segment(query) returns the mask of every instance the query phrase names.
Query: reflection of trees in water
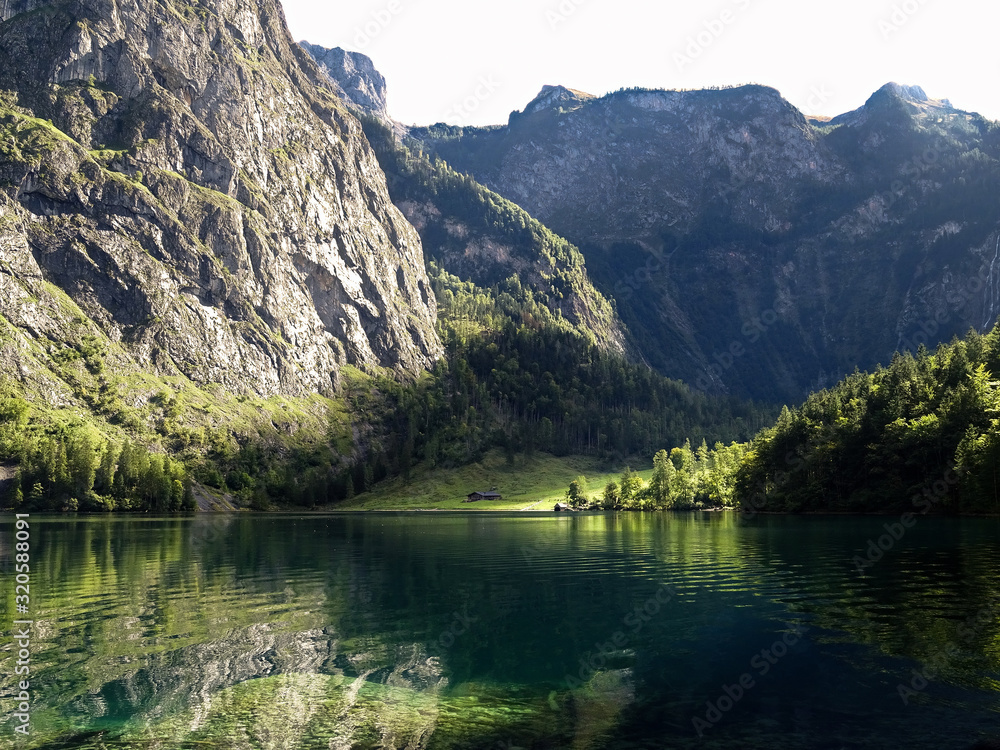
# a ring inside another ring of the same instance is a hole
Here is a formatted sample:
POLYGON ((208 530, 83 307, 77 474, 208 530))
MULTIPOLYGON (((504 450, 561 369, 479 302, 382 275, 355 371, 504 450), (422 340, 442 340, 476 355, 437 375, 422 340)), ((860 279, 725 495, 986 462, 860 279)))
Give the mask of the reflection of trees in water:
MULTIPOLYGON (((189 737, 220 731, 237 706, 252 707, 254 727, 237 731, 268 734, 265 698, 277 690, 305 732, 324 732, 337 741, 407 736, 414 747, 426 746, 433 732, 457 746, 477 747, 515 736, 545 736, 557 729, 562 737, 599 735, 628 700, 630 686, 607 690, 607 679, 622 681, 619 672, 603 673, 575 700, 564 690, 545 696, 512 684, 508 678, 526 658, 519 648, 539 625, 530 616, 535 606, 561 594, 551 566, 537 569, 525 582, 489 574, 494 564, 523 564, 522 536, 501 531, 498 548, 470 563, 456 559, 442 564, 439 543, 452 532, 413 536, 405 522, 378 529, 367 519, 288 519, 215 514, 186 519, 92 518, 52 523, 36 554, 49 585, 40 602, 40 631, 58 615, 40 659, 39 710, 51 716, 40 733, 61 734, 65 729, 127 722, 129 726, 164 725, 175 717, 189 737), (466 628, 454 629, 455 612, 464 613, 466 628)), ((593 608, 574 597, 565 599, 571 625, 534 655, 556 677, 577 656, 581 644, 604 633, 586 624, 593 608)), ((624 611, 630 590, 594 579, 583 602, 603 600, 624 611)))
MULTIPOLYGON (((885 526, 898 523, 898 517, 800 519, 762 516, 749 523, 740 543, 746 557, 754 559, 783 587, 777 599, 790 609, 808 616, 815 627, 850 635, 848 641, 874 646, 880 655, 925 661, 940 653, 950 641, 958 644, 964 653, 961 668, 949 676, 968 683, 973 672, 1000 670, 1000 608, 994 605, 1000 595, 1000 556, 993 521, 917 517, 916 524, 890 546, 876 562, 869 563, 869 548, 888 533, 885 526), (992 607, 993 617, 981 617, 984 607, 992 607), (966 622, 971 618, 979 622, 973 628, 966 622)), ((976 678, 976 687, 987 687, 976 678)))
MULTIPOLYGON (((996 552, 977 525, 929 520, 862 577, 850 568, 851 557, 884 521, 758 518, 748 523, 727 515, 634 515, 488 521, 464 517, 357 517, 201 516, 191 519, 90 519, 43 524, 34 553, 40 581, 38 712, 41 734, 129 721, 129 735, 196 741, 232 740, 232 747, 412 747, 416 748, 607 747, 664 733, 681 748, 694 710, 736 677, 754 651, 774 639, 775 616, 807 621, 824 648, 841 637, 845 667, 810 676, 816 662, 808 657, 782 663, 789 698, 777 704, 774 689, 762 689, 743 700, 744 718, 778 721, 789 727, 870 720, 856 713, 855 674, 884 674, 889 657, 924 657, 955 634, 955 613, 972 612, 998 588, 996 552), (565 675, 578 674, 579 660, 621 631, 628 640, 614 657, 587 674, 581 686, 568 686, 565 675), (666 583, 677 593, 641 622, 627 619, 666 583), (795 688, 820 679, 844 698, 813 707, 816 693, 795 688), (856 644, 878 645, 882 657, 856 644)), ((970 640, 961 680, 997 663, 995 618, 970 640)), ((720 738, 736 731, 719 725, 720 738)))

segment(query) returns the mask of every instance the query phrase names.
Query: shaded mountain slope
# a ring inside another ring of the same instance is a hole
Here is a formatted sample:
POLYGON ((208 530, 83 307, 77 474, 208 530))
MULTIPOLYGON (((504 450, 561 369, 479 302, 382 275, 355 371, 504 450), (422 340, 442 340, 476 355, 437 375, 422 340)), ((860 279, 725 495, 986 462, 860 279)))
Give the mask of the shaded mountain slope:
POLYGON ((708 389, 792 401, 854 369, 888 359, 896 349, 936 343, 973 327, 988 327, 1000 310, 996 250, 1000 232, 1000 144, 995 123, 929 98, 918 88, 889 84, 874 95, 863 108, 817 128, 772 89, 760 86, 700 91, 625 90, 594 99, 554 87, 500 128, 459 128, 441 125, 411 131, 430 151, 521 206, 581 248, 596 286, 613 298, 647 359, 663 372, 708 389))

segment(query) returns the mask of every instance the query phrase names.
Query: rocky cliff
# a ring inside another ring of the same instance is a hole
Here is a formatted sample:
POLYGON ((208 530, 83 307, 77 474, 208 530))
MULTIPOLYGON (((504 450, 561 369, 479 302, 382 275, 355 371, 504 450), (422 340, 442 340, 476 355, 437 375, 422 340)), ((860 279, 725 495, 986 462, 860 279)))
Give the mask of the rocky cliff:
MULTIPOLYGON (((439 264, 443 270, 488 289, 513 277, 581 335, 597 344, 601 349, 639 361, 644 360, 608 300, 593 287, 578 249, 540 224, 523 209, 463 175, 458 175, 444 163, 430 161, 413 141, 408 142, 417 150, 406 148, 405 127, 391 120, 385 108, 385 81, 365 55, 300 42, 303 48, 314 56, 325 76, 317 83, 331 86, 355 107, 388 180, 391 198, 422 237, 427 258, 439 264)), ((544 107, 571 98, 589 95, 549 86, 543 95, 544 107)))
POLYGON ((391 122, 387 106, 387 86, 384 78, 375 67, 371 59, 365 55, 340 48, 326 48, 304 40, 299 43, 316 61, 321 71, 328 76, 346 99, 369 114, 387 123, 391 122))
POLYGON ((46 361, 89 336, 121 368, 184 376, 198 383, 219 383, 237 392, 267 395, 333 391, 345 364, 416 374, 441 354, 434 326, 436 307, 424 270, 420 238, 389 200, 383 175, 357 121, 330 90, 314 83, 321 76, 312 59, 290 39, 280 7, 274 0, 154 1, 137 5, 108 0, 4 0, 0 5, 0 297, 6 369, 58 391, 61 385, 46 375, 46 361))
POLYGON ((890 84, 874 94, 865 107, 826 123, 810 122, 774 90, 762 86, 700 91, 627 90, 594 99, 561 87, 548 87, 504 128, 421 128, 410 132, 459 171, 467 171, 581 247, 594 281, 615 300, 647 357, 662 371, 702 387, 790 401, 848 371, 888 360, 897 348, 914 348, 991 324, 1000 310, 997 245, 1000 234, 995 196, 1000 186, 1000 133, 993 122, 930 98, 919 88, 890 84))

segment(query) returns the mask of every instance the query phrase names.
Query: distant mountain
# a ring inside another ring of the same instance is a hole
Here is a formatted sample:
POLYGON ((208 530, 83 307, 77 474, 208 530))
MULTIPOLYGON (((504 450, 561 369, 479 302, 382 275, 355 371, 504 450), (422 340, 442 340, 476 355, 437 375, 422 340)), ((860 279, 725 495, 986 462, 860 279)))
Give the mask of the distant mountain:
POLYGON ((566 240, 550 231, 517 205, 477 183, 472 177, 458 174, 441 160, 433 161, 397 140, 389 128, 373 118, 362 117, 366 132, 386 173, 390 192, 398 207, 417 229, 423 240, 426 258, 446 271, 481 287, 517 294, 523 303, 530 298, 543 304, 554 318, 553 323, 568 328, 603 351, 640 362, 644 361, 609 300, 594 288, 579 250, 566 240))
POLYGON ((594 283, 614 300, 647 359, 663 372, 705 388, 791 402, 847 373, 889 359, 896 349, 944 341, 973 327, 983 330, 1000 314, 1000 163, 1000 131, 995 123, 928 97, 920 88, 890 84, 877 91, 861 109, 826 122, 807 119, 773 89, 757 85, 702 91, 624 90, 598 98, 549 85, 505 126, 468 128, 439 125, 409 131, 435 155, 513 201, 581 248, 594 283))
MULTIPOLYGON (((404 130, 385 113, 384 80, 367 57, 337 48, 332 50, 303 42, 302 47, 315 56, 322 71, 355 108, 385 173, 393 201, 421 235, 427 259, 437 263, 445 271, 487 289, 514 279, 525 294, 537 299, 574 331, 607 352, 643 361, 609 301, 592 287, 580 250, 533 219, 525 210, 440 161, 429 160, 417 143, 398 137, 404 130), (380 86, 383 95, 374 103, 368 92, 380 86)), ((548 107, 553 102, 590 96, 564 89, 548 87, 539 98, 548 107)))
POLYGON ((574 109, 589 99, 593 99, 594 95, 560 86, 545 85, 536 98, 529 103, 522 112, 514 112, 511 116, 511 122, 523 116, 547 110, 560 109, 574 109))
POLYGON ((347 51, 341 48, 327 48, 304 41, 298 42, 316 61, 320 69, 333 81, 341 96, 365 112, 385 122, 390 121, 387 105, 387 87, 385 79, 375 67, 371 59, 362 53, 347 51))
POLYGON ((831 119, 827 124, 834 126, 845 125, 858 126, 868 122, 871 118, 891 120, 894 113, 904 119, 914 116, 935 118, 939 116, 958 113, 947 99, 941 100, 930 99, 920 86, 906 86, 895 83, 888 83, 872 95, 863 107, 831 119))

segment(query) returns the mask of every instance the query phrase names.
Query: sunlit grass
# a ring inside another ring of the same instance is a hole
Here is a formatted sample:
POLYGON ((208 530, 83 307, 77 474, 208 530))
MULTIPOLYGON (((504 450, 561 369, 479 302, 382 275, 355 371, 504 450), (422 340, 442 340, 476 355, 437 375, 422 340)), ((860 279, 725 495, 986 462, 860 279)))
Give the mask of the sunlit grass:
MULTIPOLYGON (((447 468, 419 466, 414 469, 410 479, 394 478, 378 484, 375 489, 338 505, 337 509, 360 510, 415 510, 419 509, 477 511, 504 510, 551 510, 556 502, 563 500, 570 482, 583 474, 588 480, 588 497, 598 496, 608 481, 617 480, 623 466, 611 466, 595 458, 580 456, 558 457, 540 452, 529 458, 517 456, 511 464, 500 449, 486 454, 482 461, 457 468, 447 468), (469 493, 495 488, 504 496, 501 501, 464 502, 469 493)), ((653 470, 645 466, 635 467, 647 482, 653 470)))

